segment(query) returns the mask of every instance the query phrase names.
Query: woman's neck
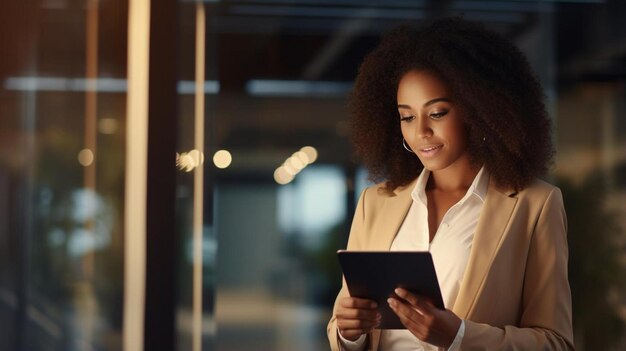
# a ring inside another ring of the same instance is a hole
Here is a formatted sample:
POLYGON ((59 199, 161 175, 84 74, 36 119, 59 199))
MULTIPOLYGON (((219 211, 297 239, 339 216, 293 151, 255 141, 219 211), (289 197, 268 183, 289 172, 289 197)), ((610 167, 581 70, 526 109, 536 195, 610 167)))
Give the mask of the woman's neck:
POLYGON ((466 191, 471 185, 480 169, 481 166, 473 165, 469 162, 463 162, 451 165, 443 170, 431 171, 431 173, 425 190, 436 190, 446 192, 466 191))

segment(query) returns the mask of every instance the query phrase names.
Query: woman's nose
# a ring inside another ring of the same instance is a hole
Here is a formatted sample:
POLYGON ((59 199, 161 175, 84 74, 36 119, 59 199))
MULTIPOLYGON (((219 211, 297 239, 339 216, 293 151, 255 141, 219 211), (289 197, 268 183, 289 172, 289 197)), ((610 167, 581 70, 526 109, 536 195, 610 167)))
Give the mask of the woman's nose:
POLYGON ((431 137, 433 134, 433 132, 431 128, 427 118, 418 118, 417 130, 416 133, 417 133, 417 137, 422 139, 431 137))

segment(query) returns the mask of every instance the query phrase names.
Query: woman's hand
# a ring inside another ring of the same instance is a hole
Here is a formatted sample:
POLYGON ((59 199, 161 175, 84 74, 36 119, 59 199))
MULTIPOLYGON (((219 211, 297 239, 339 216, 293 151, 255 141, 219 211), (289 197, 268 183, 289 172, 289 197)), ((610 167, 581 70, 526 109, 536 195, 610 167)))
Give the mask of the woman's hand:
POLYGON ((413 294, 404 289, 396 289, 395 292, 401 299, 392 298, 388 299, 388 303, 406 328, 419 339, 435 346, 447 348, 451 345, 455 338, 461 323, 461 319, 449 310, 441 310, 435 307, 431 302, 424 298, 413 294))
POLYGON ((337 325, 340 333, 345 339, 353 341, 357 339, 362 335, 370 332, 379 325, 381 316, 376 310, 377 304, 372 300, 349 297, 340 298, 336 313, 337 325))

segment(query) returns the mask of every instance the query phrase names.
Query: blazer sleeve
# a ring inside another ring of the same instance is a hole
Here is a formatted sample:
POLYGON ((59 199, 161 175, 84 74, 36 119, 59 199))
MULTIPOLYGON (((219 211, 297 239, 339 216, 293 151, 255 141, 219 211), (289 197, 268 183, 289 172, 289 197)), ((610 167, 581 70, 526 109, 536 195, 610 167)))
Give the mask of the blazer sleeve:
MULTIPOLYGON (((347 250, 362 250, 364 246, 362 242, 363 238, 365 205, 365 196, 368 189, 365 189, 362 193, 357 204, 350 232, 347 246, 347 250)), ((331 348, 332 351, 341 351, 336 320, 335 313, 340 299, 349 295, 346 284, 345 279, 342 279, 342 287, 335 301, 333 309, 333 314, 327 326, 327 333, 331 348)), ((370 341, 366 341, 367 344, 370 341)))
MULTIPOLYGON (((519 326, 496 327, 467 320, 465 333, 461 346, 461 350, 574 350, 571 309, 571 295, 568 279, 568 251, 566 234, 567 224, 561 192, 558 188, 553 188, 549 194, 538 217, 530 240, 524 277, 519 326)), ((506 284, 502 284, 504 294, 506 284)))

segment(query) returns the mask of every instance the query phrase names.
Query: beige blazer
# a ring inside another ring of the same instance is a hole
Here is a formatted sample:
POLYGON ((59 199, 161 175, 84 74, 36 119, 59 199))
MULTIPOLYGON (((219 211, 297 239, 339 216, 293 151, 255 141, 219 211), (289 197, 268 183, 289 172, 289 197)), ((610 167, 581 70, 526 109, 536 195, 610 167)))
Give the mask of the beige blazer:
MULTIPOLYGON (((566 233, 566 217, 560 190, 545 182, 538 180, 523 190, 518 192, 498 188, 494 183, 490 182, 485 202, 478 222, 466 271, 454 306, 446 306, 465 321, 466 330, 461 345, 461 350, 574 350, 571 318, 571 297, 567 274, 568 251, 566 233)), ((398 188, 391 194, 385 193, 380 185, 369 187, 362 193, 355 212, 347 248, 349 250, 389 250, 412 202, 411 193, 416 181, 406 186, 398 188)), ((327 331, 332 351, 340 350, 335 315, 337 301, 327 331)), ((376 330, 368 335, 368 350, 378 351, 380 331, 376 330)), ((349 295, 344 281, 343 286, 336 299, 349 295)))

